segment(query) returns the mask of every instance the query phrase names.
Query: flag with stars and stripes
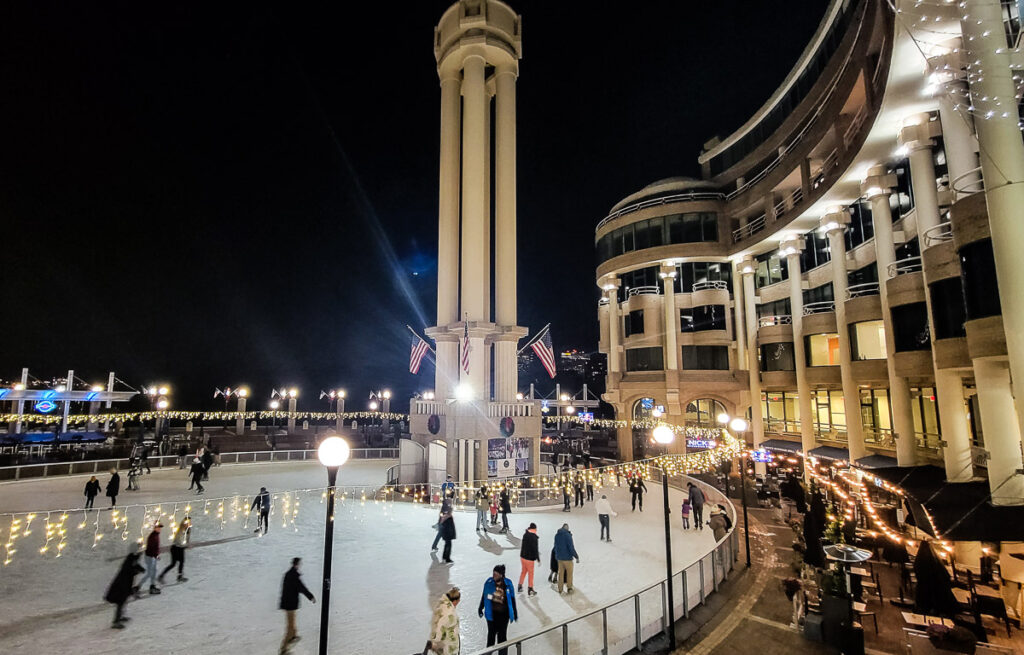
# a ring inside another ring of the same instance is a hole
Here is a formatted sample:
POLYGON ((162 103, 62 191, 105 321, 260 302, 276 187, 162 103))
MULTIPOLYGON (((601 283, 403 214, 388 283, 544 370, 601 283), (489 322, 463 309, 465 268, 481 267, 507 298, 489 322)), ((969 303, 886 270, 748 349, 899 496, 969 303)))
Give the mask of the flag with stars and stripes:
POLYGON ((468 321, 465 323, 464 336, 462 343, 461 362, 461 366, 464 372, 468 374, 470 369, 470 357, 471 347, 468 332, 468 321))
POLYGON ((410 373, 417 374, 419 370, 422 360, 429 349, 429 345, 420 336, 416 335, 411 339, 411 349, 409 367, 410 373))
POLYGON ((554 355, 552 340, 550 334, 550 327, 544 331, 542 336, 531 344, 531 347, 548 373, 553 379, 556 375, 555 353, 554 355))

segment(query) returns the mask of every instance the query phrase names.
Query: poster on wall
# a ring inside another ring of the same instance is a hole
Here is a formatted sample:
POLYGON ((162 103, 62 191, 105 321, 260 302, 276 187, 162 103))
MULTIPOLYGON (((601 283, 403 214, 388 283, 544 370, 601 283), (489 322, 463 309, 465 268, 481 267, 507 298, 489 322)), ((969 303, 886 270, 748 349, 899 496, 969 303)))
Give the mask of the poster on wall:
POLYGON ((493 438, 488 440, 488 477, 508 477, 528 474, 530 457, 531 444, 529 438, 493 438))

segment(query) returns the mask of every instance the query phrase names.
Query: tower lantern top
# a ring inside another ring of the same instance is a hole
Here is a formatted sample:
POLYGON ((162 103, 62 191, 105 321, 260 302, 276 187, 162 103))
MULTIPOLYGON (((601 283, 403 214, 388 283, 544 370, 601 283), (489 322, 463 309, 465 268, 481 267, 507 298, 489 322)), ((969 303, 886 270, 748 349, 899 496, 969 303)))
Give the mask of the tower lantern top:
POLYGON ((439 73, 459 70, 465 57, 474 54, 484 57, 489 65, 516 68, 518 59, 522 57, 521 26, 521 17, 507 4, 498 0, 459 0, 445 11, 434 31, 434 51, 439 73))

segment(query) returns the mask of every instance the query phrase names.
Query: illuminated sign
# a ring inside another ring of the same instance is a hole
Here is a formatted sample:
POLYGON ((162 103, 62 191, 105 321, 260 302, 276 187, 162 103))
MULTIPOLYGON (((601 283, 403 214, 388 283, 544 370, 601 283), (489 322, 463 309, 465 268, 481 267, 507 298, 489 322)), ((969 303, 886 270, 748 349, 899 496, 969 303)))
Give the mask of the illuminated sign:
POLYGON ((578 414, 580 422, 586 422, 588 423, 594 421, 594 416, 593 412, 581 412, 578 414))
POLYGON ((58 403, 53 401, 47 400, 35 402, 34 408, 36 412, 47 414, 52 412, 58 408, 58 403))
POLYGON ((641 402, 641 408, 645 410, 652 410, 654 407, 654 398, 642 398, 640 402, 641 402))
POLYGON ((686 444, 688 449, 712 449, 716 447, 717 443, 715 440, 690 438, 692 439, 687 439, 686 444))
POLYGON ((773 457, 771 453, 766 450, 756 450, 751 453, 751 458, 754 462, 765 463, 771 462, 773 457))

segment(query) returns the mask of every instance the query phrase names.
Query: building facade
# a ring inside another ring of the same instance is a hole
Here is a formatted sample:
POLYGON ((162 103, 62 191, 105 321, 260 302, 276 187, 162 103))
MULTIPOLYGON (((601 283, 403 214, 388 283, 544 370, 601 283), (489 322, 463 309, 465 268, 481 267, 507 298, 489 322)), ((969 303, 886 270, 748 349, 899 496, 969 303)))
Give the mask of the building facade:
MULTIPOLYGON (((670 423, 711 426, 720 414, 750 417, 753 444, 796 443, 806 452, 826 445, 844 451, 852 462, 880 456, 894 465, 937 464, 953 483, 987 475, 994 504, 1024 503, 1020 423, 1023 395, 1014 396, 1011 381, 1024 375, 1024 260, 1013 252, 1024 239, 1024 150, 1019 123, 1020 24, 1015 5, 992 0, 913 2, 869 0, 832 0, 812 40, 786 79, 747 123, 724 139, 711 139, 699 157, 701 179, 671 178, 654 183, 618 202, 595 229, 601 351, 609 354, 606 399, 620 419, 642 420, 659 410, 670 423)), ((640 458, 648 436, 627 426, 618 433, 622 458, 640 458)))

